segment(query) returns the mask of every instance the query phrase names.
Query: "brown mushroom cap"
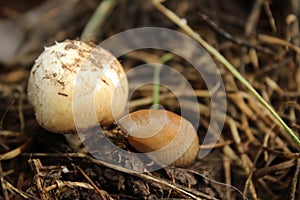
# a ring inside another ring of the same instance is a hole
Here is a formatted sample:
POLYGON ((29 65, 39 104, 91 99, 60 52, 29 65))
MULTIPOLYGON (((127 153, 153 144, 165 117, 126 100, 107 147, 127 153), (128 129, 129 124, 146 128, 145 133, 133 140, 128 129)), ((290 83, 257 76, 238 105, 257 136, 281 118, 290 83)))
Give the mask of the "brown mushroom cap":
POLYGON ((118 122, 121 128, 128 136, 128 140, 131 146, 135 148, 137 151, 147 153, 154 152, 150 154, 152 159, 158 163, 171 163, 175 166, 182 167, 190 165, 197 157, 199 150, 199 140, 195 129, 191 123, 182 117, 169 111, 163 110, 152 110, 144 109, 129 114, 121 118, 118 122))

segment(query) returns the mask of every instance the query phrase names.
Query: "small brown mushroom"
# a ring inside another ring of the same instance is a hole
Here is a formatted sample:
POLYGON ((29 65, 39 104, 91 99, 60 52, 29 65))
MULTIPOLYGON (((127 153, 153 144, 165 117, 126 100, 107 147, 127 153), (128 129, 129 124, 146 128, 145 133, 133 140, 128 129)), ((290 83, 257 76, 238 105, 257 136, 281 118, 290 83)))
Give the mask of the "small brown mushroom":
POLYGON ((192 124, 182 117, 169 111, 163 110, 152 110, 144 109, 129 114, 121 118, 118 122, 123 132, 127 134, 130 145, 140 152, 148 153, 157 151, 151 159, 152 159, 158 163, 167 163, 172 160, 172 165, 179 167, 184 167, 190 165, 197 157, 199 150, 199 141, 198 136, 192 124))

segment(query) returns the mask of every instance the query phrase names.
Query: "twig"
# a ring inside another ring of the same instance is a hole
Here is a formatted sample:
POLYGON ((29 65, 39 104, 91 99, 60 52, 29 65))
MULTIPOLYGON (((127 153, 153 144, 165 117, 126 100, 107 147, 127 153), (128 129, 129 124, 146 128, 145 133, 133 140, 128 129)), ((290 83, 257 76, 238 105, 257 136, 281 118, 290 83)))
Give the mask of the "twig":
MULTIPOLYGON (((187 169, 185 170, 191 173, 195 174, 205 179, 206 179, 211 182, 219 185, 225 186, 231 188, 236 191, 240 194, 242 195, 242 192, 237 188, 231 185, 228 185, 228 184, 213 180, 214 179, 210 179, 210 178, 199 173, 192 170, 187 169)), ((247 197, 246 199, 248 200, 247 197)))
POLYGON ((277 29, 274 17, 273 16, 270 6, 270 1, 266 0, 264 2, 264 9, 269 19, 269 22, 273 31, 273 32, 277 32, 277 29))
POLYGON ((3 193, 5 200, 9 200, 8 191, 7 193, 7 188, 4 178, 4 174, 3 172, 1 160, 0 161, 0 177, 1 185, 3 193))
POLYGON ((233 93, 227 94, 227 98, 228 96, 236 105, 246 116, 253 120, 256 120, 257 116, 254 113, 249 107, 250 106, 247 106, 243 98, 240 93, 241 92, 235 92, 237 93, 233 93))
POLYGON ((271 187, 272 189, 272 184, 268 184, 262 179, 258 179, 258 181, 257 179, 258 183, 260 183, 262 187, 270 197, 270 199, 275 199, 279 197, 275 195, 270 188, 271 187))
POLYGON ((21 136, 25 133, 21 131, 2 130, 0 130, 0 136, 5 137, 19 137, 20 139, 20 135, 21 136))
MULTIPOLYGON (((223 166, 224 170, 225 180, 226 185, 231 185, 231 173, 230 162, 229 158, 225 155, 223 157, 223 166)), ((226 193, 226 199, 232 199, 231 196, 231 190, 226 190, 225 195, 226 193)))
POLYGON ((87 159, 88 161, 98 165, 104 166, 118 171, 133 175, 134 176, 153 182, 160 184, 166 187, 170 188, 179 193, 181 193, 193 199, 201 200, 202 199, 198 197, 193 194, 192 193, 192 192, 197 194, 197 195, 207 199, 214 200, 218 200, 215 198, 210 196, 203 193, 186 188, 183 186, 172 184, 165 180, 150 176, 146 174, 137 173, 136 171, 125 168, 112 164, 89 157, 87 154, 81 153, 59 153, 55 154, 43 153, 34 153, 29 155, 32 157, 34 156, 37 157, 61 157, 80 158, 87 159))
POLYGON ((209 18, 210 17, 202 13, 198 13, 201 19, 207 23, 210 27, 220 35, 226 39, 234 43, 235 44, 242 46, 249 47, 247 48, 252 48, 265 53, 268 54, 274 55, 274 52, 267 48, 257 45, 253 45, 243 40, 241 40, 234 38, 231 34, 227 32, 223 29, 219 27, 216 23, 209 18))
POLYGON ((299 153, 293 153, 289 152, 291 153, 284 152, 277 150, 270 149, 266 147, 264 147, 264 151, 266 151, 271 154, 284 158, 290 158, 288 159, 294 158, 298 158, 300 155, 299 153))
POLYGON ((253 173, 255 169, 255 165, 258 160, 258 159, 263 151, 263 148, 260 148, 258 151, 254 160, 251 169, 250 167, 250 171, 248 175, 244 189, 243 193, 245 196, 247 191, 249 187, 250 190, 250 187, 254 187, 250 185, 254 184, 253 183, 252 181, 253 173))
POLYGON ((255 178, 259 178, 271 173, 275 172, 280 171, 291 168, 291 167, 295 166, 295 164, 294 160, 290 160, 285 162, 284 162, 267 167, 256 170, 253 175, 255 178))
POLYGON ((275 141, 276 148, 281 149, 285 154, 289 154, 291 155, 292 153, 288 146, 287 146, 286 142, 285 142, 279 137, 276 134, 273 130, 276 128, 276 124, 270 125, 269 125, 270 127, 265 126, 265 125, 261 120, 257 120, 256 123, 257 126, 259 131, 268 134, 270 134, 270 139, 275 141))
POLYGON ((20 146, 6 153, 2 154, 0 154, 0 160, 8 160, 13 158, 21 154, 27 146, 30 142, 31 144, 31 140, 28 141, 20 146))
POLYGON ((248 189, 248 187, 253 199, 258 199, 255 188, 252 178, 251 171, 251 169, 253 165, 248 157, 245 153, 241 145, 241 139, 239 135, 238 130, 236 126, 236 124, 233 120, 229 120, 229 125, 233 139, 236 145, 238 151, 241 156, 241 160, 243 164, 242 166, 243 166, 245 172, 248 176, 248 178, 246 182, 243 194, 243 199, 247 198, 246 196, 246 192, 248 189))
MULTIPOLYGON (((114 169, 118 171, 124 172, 135 176, 146 180, 148 181, 157 183, 173 189, 173 190, 186 195, 194 199, 200 200, 201 199, 190 192, 192 191, 182 186, 177 185, 173 184, 170 183, 165 180, 160 179, 155 177, 150 176, 146 174, 136 173, 136 171, 135 171, 118 166, 98 160, 89 157, 85 157, 87 158, 92 162, 96 164, 98 164, 114 169)), ((198 193, 202 197, 213 200, 217 200, 216 199, 205 194, 197 191, 195 192, 198 193)))
POLYGON ((55 180, 55 184, 49 186, 44 189, 45 192, 48 192, 52 190, 57 188, 60 189, 64 187, 80 187, 85 188, 90 190, 94 190, 94 187, 88 183, 82 182, 75 182, 67 181, 55 180))
POLYGON ((286 27, 287 25, 286 32, 286 40, 290 42, 296 46, 299 46, 300 41, 299 36, 299 26, 298 28, 299 21, 296 15, 292 14, 289 14, 286 18, 286 27))
MULTIPOLYGON (((135 108, 139 106, 141 106, 153 103, 153 98, 151 96, 147 96, 149 97, 146 97, 130 101, 129 103, 129 107, 130 109, 135 108)), ((170 93, 163 94, 159 95, 159 101, 160 101, 167 98, 175 96, 174 95, 174 94, 170 92, 170 93)))
POLYGON ((211 200, 218 200, 215 198, 205 194, 198 191, 193 190, 180 185, 178 185, 174 183, 169 183, 168 181, 160 179, 144 174, 131 174, 146 180, 150 182, 154 182, 170 188, 171 189, 179 193, 181 193, 189 197, 197 200, 201 200, 203 198, 211 200), (201 197, 198 197, 193 194, 195 194, 201 197))
POLYGON ((279 70, 283 68, 289 64, 292 60, 292 58, 290 57, 286 57, 288 58, 284 58, 280 61, 273 62, 264 66, 263 68, 256 72, 255 73, 254 79, 258 79, 261 76, 263 76, 269 72, 273 71, 274 70, 279 70))
MULTIPOLYGON (((254 38, 255 37, 250 37, 254 35, 255 35, 255 27, 256 27, 259 20, 259 17, 261 12, 261 8, 263 4, 264 0, 256 0, 253 7, 251 12, 246 22, 244 30, 245 35, 249 42, 253 42, 254 38)), ((255 50, 256 49, 251 48, 250 50, 249 48, 249 57, 252 64, 255 69, 258 69, 258 63, 257 54, 255 50)), ((245 73, 245 64, 243 61, 247 53, 247 49, 245 48, 243 48, 241 49, 242 57, 241 61, 243 62, 240 67, 240 70, 242 74, 245 73)))
MULTIPOLYGON (((268 144, 271 133, 271 131, 270 131, 266 132, 266 133, 264 137, 262 147, 263 149, 269 146, 268 145, 268 144)), ((264 160, 267 161, 269 156, 268 152, 267 151, 263 151, 264 155, 264 160)))
POLYGON ((249 126, 248 120, 247 116, 243 113, 241 113, 241 120, 242 126, 241 128, 245 133, 250 142, 251 143, 255 145, 260 145, 260 143, 258 139, 256 139, 251 130, 249 126))
POLYGON ((294 133, 286 124, 276 112, 261 96, 253 87, 236 69, 233 65, 212 46, 205 41, 202 37, 192 29, 185 23, 173 12, 162 5, 160 0, 152 0, 153 5, 162 13, 166 16, 172 21, 185 31, 188 35, 194 39, 205 48, 208 52, 216 57, 220 63, 221 63, 230 71, 232 75, 240 81, 258 100, 274 117, 276 120, 275 122, 280 124, 293 139, 298 145, 300 148, 300 140, 294 133))
POLYGON ((293 50, 297 53, 300 54, 300 47, 294 45, 289 42, 288 42, 285 40, 275 37, 263 34, 259 34, 258 37, 258 39, 259 41, 271 44, 279 45, 280 46, 287 47, 293 50))
POLYGON ((92 16, 85 27, 81 36, 81 40, 88 42, 93 41, 94 41, 101 31, 101 28, 109 15, 113 9, 116 5, 118 1, 119 0, 103 0, 99 5, 96 10, 93 14, 92 16))
POLYGON ((295 168, 296 167, 294 175, 292 180, 290 192, 290 200, 294 200, 296 195, 295 196, 297 189, 297 182, 299 186, 298 179, 299 179, 300 163, 300 159, 298 159, 300 158, 296 159, 296 164, 295 168))
POLYGON ((43 167, 39 159, 32 159, 28 160, 28 161, 32 169, 35 173, 35 176, 37 188, 38 189, 41 200, 47 200, 48 198, 48 197, 47 193, 44 192, 43 185, 43 181, 41 177, 40 168, 42 168, 43 167))
POLYGON ((211 144, 203 144, 200 146, 202 150, 203 149, 213 149, 223 147, 231 144, 233 142, 229 141, 223 141, 225 142, 220 142, 213 144, 215 143, 211 144))
POLYGON ((265 0, 256 0, 252 10, 250 16, 249 16, 245 26, 245 35, 248 36, 249 36, 254 33, 254 27, 256 27, 260 14, 262 5, 263 5, 264 1, 265 0))
POLYGON ((18 194, 25 199, 34 200, 40 200, 40 199, 36 197, 26 193, 20 190, 15 187, 10 183, 8 181, 4 180, 4 181, 6 185, 8 190, 13 193, 14 192, 18 194))
POLYGON ((96 184, 92 181, 88 175, 82 170, 80 166, 76 166, 76 167, 85 178, 86 179, 87 179, 89 183, 93 186, 94 190, 100 195, 102 199, 107 199, 108 196, 110 200, 112 200, 112 198, 104 191, 99 189, 96 184))
POLYGON ((23 110, 23 100, 25 95, 22 87, 19 87, 19 93, 18 108, 18 112, 20 123, 20 130, 23 131, 25 127, 24 113, 23 110))

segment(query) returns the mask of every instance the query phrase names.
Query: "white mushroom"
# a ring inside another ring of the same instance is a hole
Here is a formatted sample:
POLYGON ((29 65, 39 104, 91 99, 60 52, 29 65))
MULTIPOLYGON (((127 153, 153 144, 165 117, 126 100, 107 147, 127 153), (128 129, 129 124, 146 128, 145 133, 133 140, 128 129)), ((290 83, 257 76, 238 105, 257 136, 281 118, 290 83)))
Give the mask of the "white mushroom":
MULTIPOLYGON (((115 119, 121 116, 124 111, 128 94, 128 85, 126 75, 122 66, 112 54, 102 48, 80 41, 67 40, 45 48, 44 52, 37 59, 31 71, 28 86, 28 99, 35 111, 36 118, 39 124, 47 130, 56 133, 75 133, 77 128, 87 128, 97 124, 85 123, 74 124, 74 100, 76 100, 76 111, 84 115, 89 115, 86 111, 87 106, 90 106, 90 102, 94 103, 94 109, 97 120, 101 125, 107 125, 113 123, 115 119), (93 102, 88 99, 93 97, 93 102)), ((86 121, 90 121, 88 117, 86 121)))

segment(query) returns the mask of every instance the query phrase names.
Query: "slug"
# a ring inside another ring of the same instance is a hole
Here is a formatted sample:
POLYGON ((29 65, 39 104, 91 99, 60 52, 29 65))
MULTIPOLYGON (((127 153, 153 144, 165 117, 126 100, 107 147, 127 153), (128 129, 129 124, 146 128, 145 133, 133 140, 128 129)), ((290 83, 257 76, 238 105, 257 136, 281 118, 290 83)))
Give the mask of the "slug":
POLYGON ((124 117, 117 121, 122 131, 127 135, 129 143, 133 148, 142 153, 150 153, 151 159, 159 164, 161 163, 166 164, 170 163, 174 166, 179 167, 185 167, 191 165, 197 157, 199 150, 199 140, 195 129, 189 121, 178 115, 166 110, 158 110, 142 109, 144 110, 139 110, 124 116, 124 117))

